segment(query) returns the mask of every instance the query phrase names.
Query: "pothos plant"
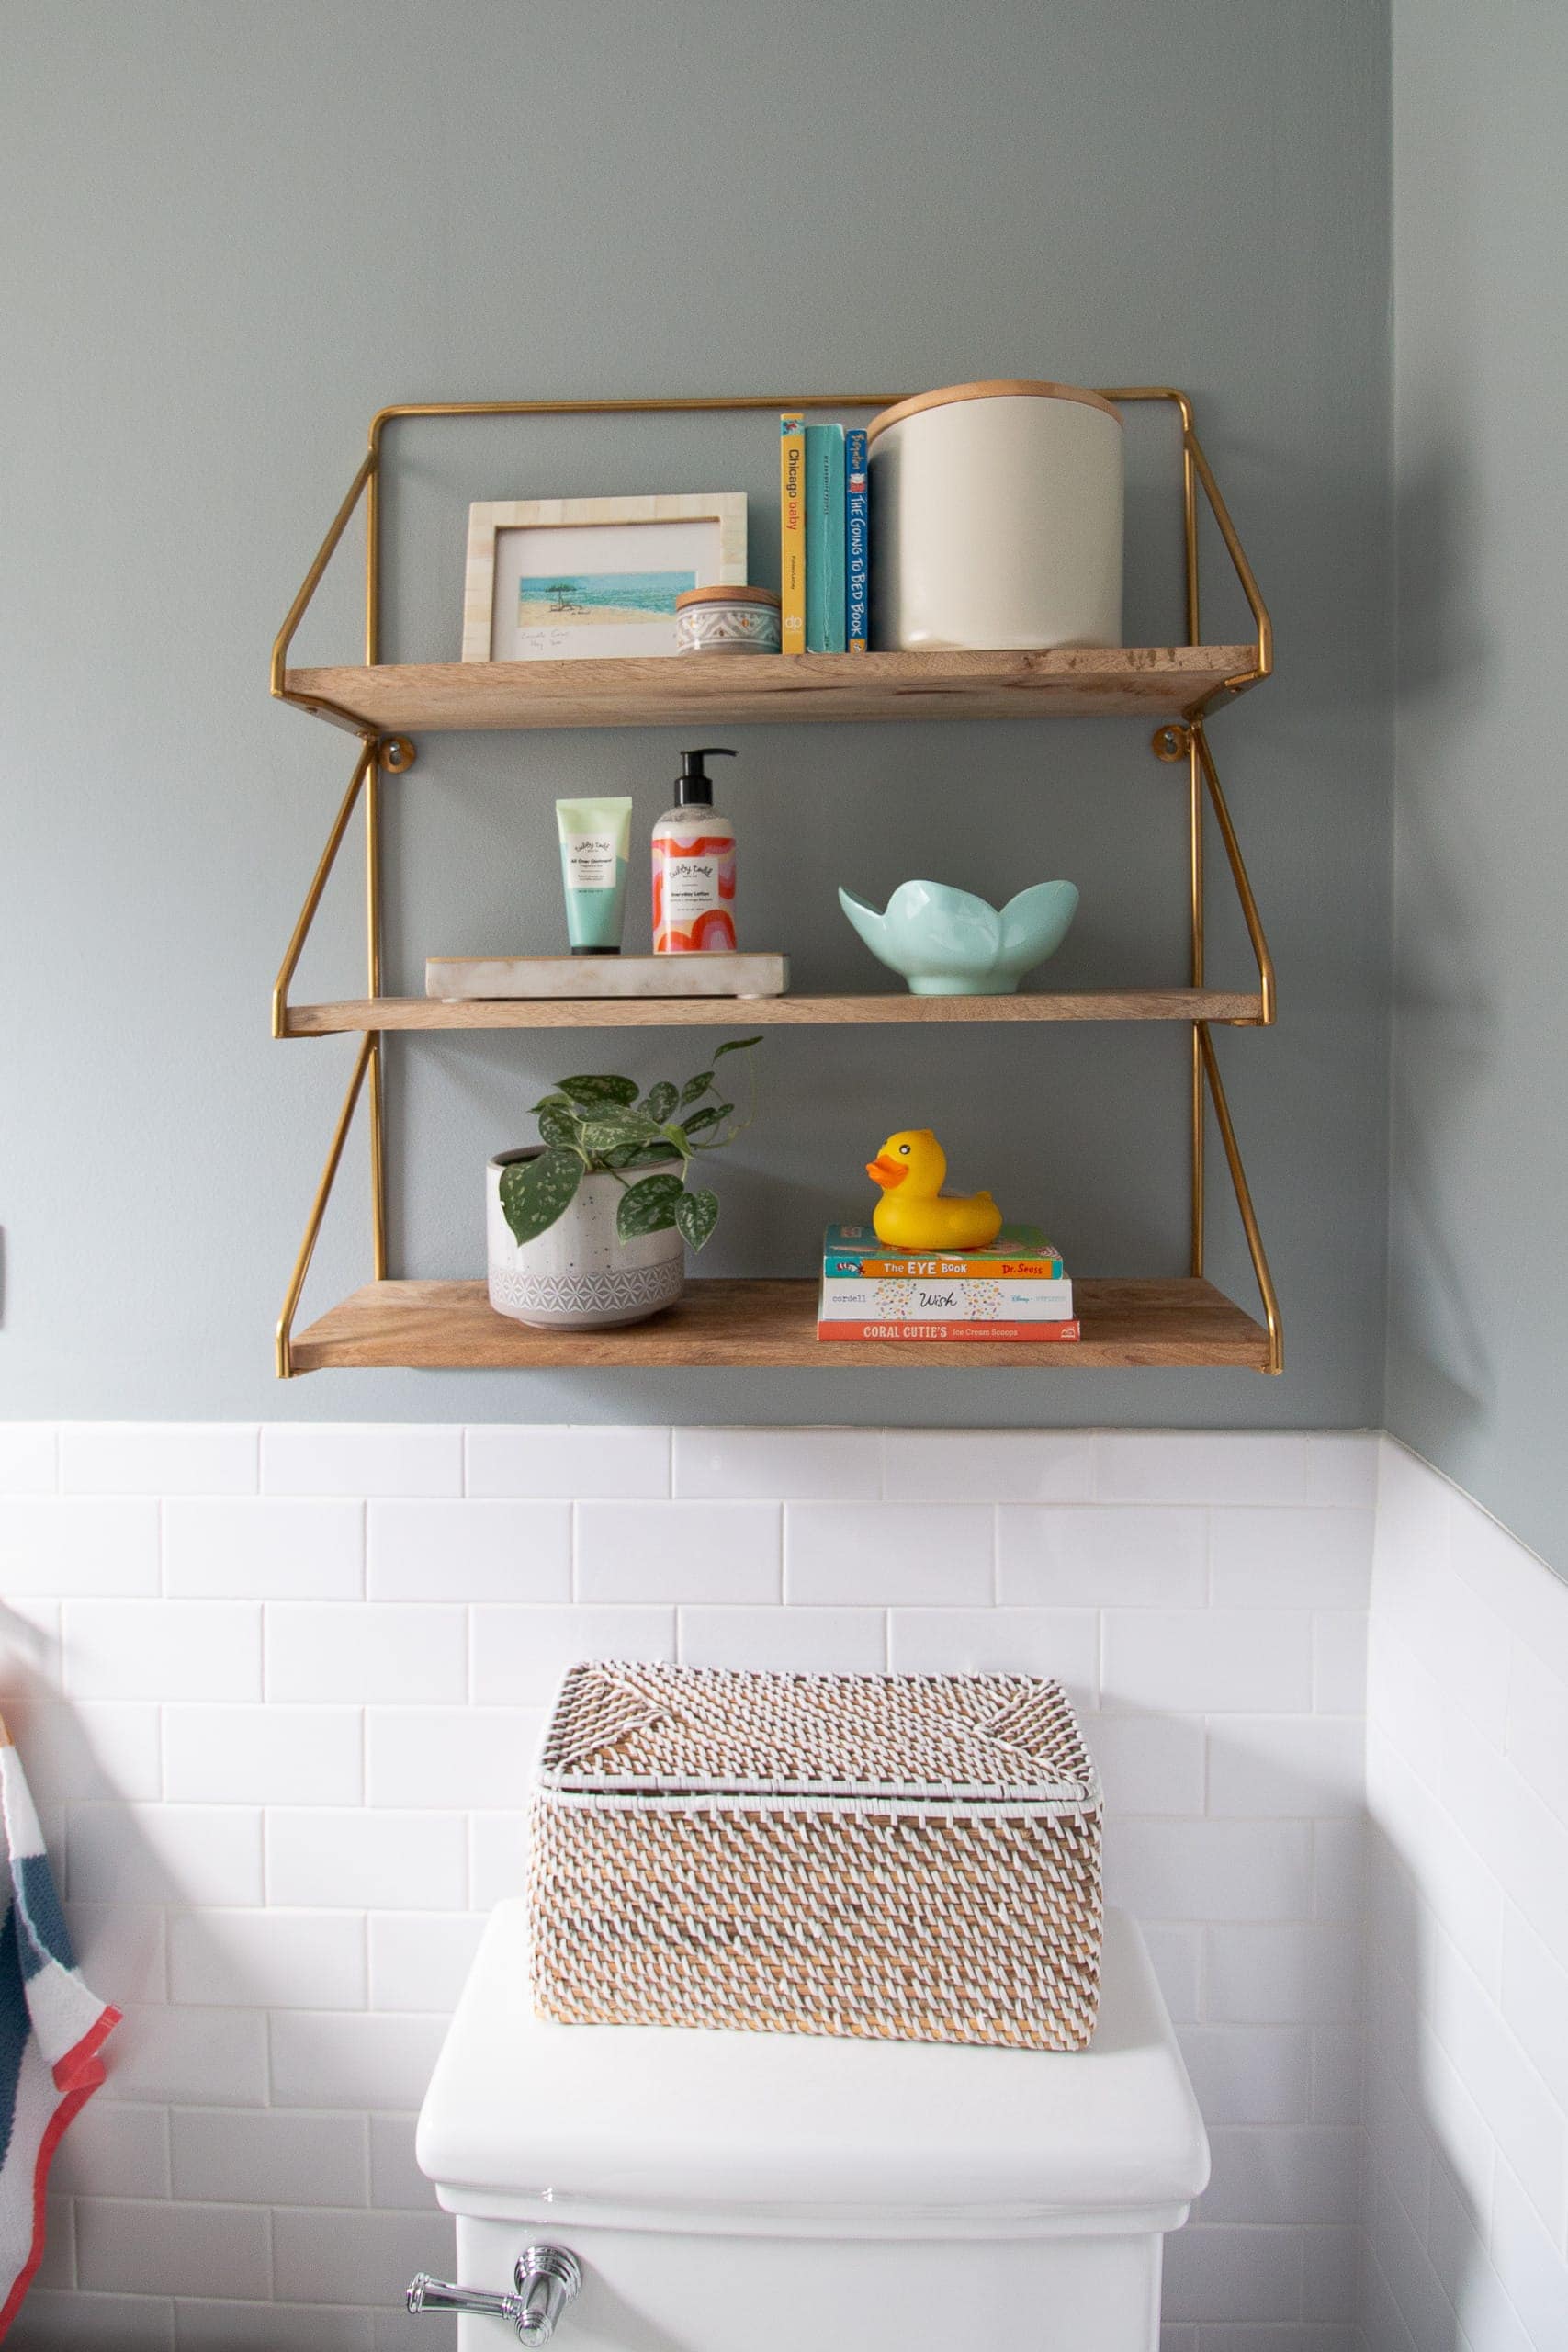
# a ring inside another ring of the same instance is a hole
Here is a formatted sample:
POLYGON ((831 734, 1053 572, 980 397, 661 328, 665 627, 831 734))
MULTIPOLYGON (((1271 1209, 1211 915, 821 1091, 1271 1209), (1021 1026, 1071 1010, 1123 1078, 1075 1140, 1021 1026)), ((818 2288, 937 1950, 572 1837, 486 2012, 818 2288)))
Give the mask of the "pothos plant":
POLYGON ((623 1188, 616 1216, 617 1236, 623 1241, 674 1227, 694 1250, 704 1247, 720 1214, 718 1197, 708 1188, 687 1189, 686 1178, 696 1157, 725 1148, 749 1125, 756 1108, 754 1075, 746 1116, 737 1120, 735 1103, 720 1099, 716 1069, 722 1057, 757 1046, 760 1035, 721 1044, 710 1066, 679 1085, 660 1080, 640 1097, 637 1082, 620 1075, 597 1073, 564 1078, 534 1106, 543 1148, 537 1157, 507 1165, 500 1178, 501 1204, 510 1230, 519 1245, 533 1240, 557 1222, 587 1173, 613 1174, 623 1188))

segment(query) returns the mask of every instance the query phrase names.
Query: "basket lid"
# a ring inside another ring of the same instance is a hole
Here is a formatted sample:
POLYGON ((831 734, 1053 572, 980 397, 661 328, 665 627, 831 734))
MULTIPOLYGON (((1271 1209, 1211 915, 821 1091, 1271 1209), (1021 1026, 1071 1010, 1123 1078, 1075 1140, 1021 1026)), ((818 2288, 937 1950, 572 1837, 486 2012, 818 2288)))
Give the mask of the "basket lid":
POLYGON ((1037 1807, 1055 1812, 1094 1810, 1100 1804, 1100 1783, 1062 1689, 1052 1679, 1006 1675, 846 1675, 769 1673, 641 1663, 595 1662, 575 1666, 566 1676, 541 1755, 538 1783, 556 1794, 604 1801, 846 1800, 1037 1807))

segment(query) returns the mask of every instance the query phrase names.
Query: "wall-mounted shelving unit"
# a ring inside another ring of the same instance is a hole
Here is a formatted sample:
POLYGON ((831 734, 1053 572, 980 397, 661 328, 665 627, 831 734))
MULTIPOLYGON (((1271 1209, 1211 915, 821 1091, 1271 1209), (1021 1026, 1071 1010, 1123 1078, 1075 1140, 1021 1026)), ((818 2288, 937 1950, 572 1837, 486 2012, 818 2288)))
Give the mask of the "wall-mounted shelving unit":
POLYGON ((388 428, 405 419, 886 407, 897 395, 400 405, 373 419, 367 452, 287 616, 272 651, 272 694, 359 736, 362 747, 274 986, 272 1031, 279 1038, 356 1034, 359 1046, 276 1329, 278 1376, 331 1367, 504 1368, 629 1365, 1007 1366, 1045 1372, 1158 1365, 1282 1369, 1279 1308, 1210 1034, 1213 1025, 1269 1026, 1276 1014, 1273 965, 1206 734, 1206 718, 1271 672, 1269 618, 1195 431, 1190 401, 1169 387, 1111 388, 1111 401, 1170 402, 1180 422, 1186 645, 1118 650, 618 661, 390 665, 379 663, 380 485, 388 428), (817 1341, 815 1282, 695 1280, 674 1309, 625 1329, 572 1334, 535 1331, 491 1310, 482 1283, 432 1283, 389 1278, 381 1063, 389 1034, 466 1030, 1067 1022, 1179 1022, 1190 1030, 1190 1272, 1181 1279, 1074 1281, 1084 1337, 1073 1347, 817 1341), (411 770, 420 732, 473 729, 1084 717, 1153 718, 1155 755, 1187 768, 1190 967, 1187 988, 1039 993, 999 998, 921 999, 900 993, 767 999, 445 1002, 381 993, 380 778, 411 770), (296 1335, 294 1318, 360 1096, 368 1097, 373 1281, 296 1335), (364 999, 292 1005, 288 990, 350 821, 364 803, 367 993, 364 999), (299 623, 361 499, 366 503, 366 660, 360 666, 290 670, 288 653, 299 623), (1206 1106, 1213 1105, 1262 1306, 1258 1321, 1204 1281, 1206 1106), (1256 990, 1215 991, 1204 984, 1204 812, 1213 813, 1258 961, 1256 990), (1207 500, 1252 614, 1257 637, 1247 644, 1204 645, 1200 631, 1199 493, 1207 500))

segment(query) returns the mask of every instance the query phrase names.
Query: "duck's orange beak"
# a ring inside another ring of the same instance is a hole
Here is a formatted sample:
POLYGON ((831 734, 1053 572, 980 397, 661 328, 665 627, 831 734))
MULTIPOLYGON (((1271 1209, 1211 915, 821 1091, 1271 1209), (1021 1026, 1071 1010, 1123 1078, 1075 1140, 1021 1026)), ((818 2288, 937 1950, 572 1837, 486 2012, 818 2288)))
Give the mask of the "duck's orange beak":
POLYGON ((883 1153, 879 1153, 874 1160, 866 1164, 866 1172, 882 1189, 888 1190, 895 1188, 904 1181, 908 1171, 907 1166, 898 1164, 883 1153))

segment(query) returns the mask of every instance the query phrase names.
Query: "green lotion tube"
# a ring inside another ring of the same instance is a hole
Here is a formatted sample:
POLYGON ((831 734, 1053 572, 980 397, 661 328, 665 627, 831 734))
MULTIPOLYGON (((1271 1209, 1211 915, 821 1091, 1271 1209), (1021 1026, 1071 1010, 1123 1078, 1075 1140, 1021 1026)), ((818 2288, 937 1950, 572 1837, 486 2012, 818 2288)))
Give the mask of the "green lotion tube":
POLYGON ((620 954, 629 846, 631 798, 622 797, 593 800, 558 800, 556 804, 570 945, 573 955, 620 954))

